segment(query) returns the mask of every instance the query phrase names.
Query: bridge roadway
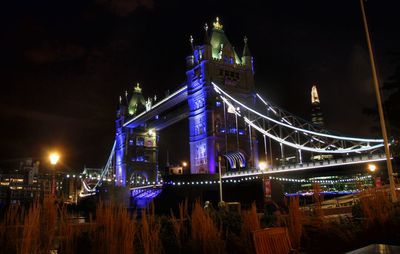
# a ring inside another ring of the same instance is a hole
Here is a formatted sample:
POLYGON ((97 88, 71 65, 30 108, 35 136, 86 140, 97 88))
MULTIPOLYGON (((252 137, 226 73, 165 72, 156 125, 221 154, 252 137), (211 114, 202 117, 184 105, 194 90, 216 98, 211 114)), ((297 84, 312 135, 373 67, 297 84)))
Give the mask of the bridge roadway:
MULTIPOLYGON (((290 172, 311 169, 324 168, 348 165, 382 161, 386 160, 385 154, 380 154, 355 156, 337 159, 322 161, 311 162, 300 164, 293 164, 285 166, 276 167, 270 170, 265 170, 253 169, 242 171, 224 173, 221 177, 224 181, 222 182, 229 181, 226 179, 233 179, 243 177, 253 177, 265 175, 265 176, 272 175, 278 173, 290 172)), ((201 179, 191 179, 186 182, 182 179, 181 181, 152 182, 144 182, 139 186, 129 188, 135 196, 144 194, 147 190, 151 189, 156 190, 160 188, 165 184, 174 185, 202 185, 203 183, 208 184, 217 184, 218 182, 216 175, 196 175, 196 177, 201 177, 201 179)))
POLYGON ((382 161, 386 160, 385 154, 375 154, 371 155, 363 155, 334 159, 322 161, 307 162, 302 164, 292 164, 284 166, 275 167, 269 170, 263 170, 253 169, 242 171, 229 172, 222 174, 221 178, 225 179, 241 177, 247 176, 268 175, 278 173, 290 172, 311 169, 332 167, 345 165, 358 164, 372 162, 382 161))

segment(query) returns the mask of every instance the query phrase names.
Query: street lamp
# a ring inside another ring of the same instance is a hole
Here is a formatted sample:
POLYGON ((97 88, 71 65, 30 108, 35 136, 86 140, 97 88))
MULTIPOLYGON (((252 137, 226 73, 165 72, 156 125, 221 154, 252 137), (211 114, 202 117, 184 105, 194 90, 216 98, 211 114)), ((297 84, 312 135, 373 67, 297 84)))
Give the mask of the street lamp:
POLYGON ((374 172, 375 172, 377 168, 375 164, 369 164, 368 167, 369 171, 373 173, 374 172))
POLYGON ((52 166, 53 171, 52 172, 52 180, 51 193, 53 196, 53 198, 56 194, 56 190, 55 171, 55 167, 59 160, 60 159, 60 155, 56 152, 51 152, 49 156, 50 163, 52 166))
POLYGON ((50 154, 49 157, 49 158, 51 165, 54 165, 55 166, 58 162, 60 158, 60 155, 56 152, 54 152, 50 154))
POLYGON ((218 162, 219 178, 219 187, 220 201, 218 205, 220 208, 224 208, 225 206, 225 202, 223 201, 222 184, 222 180, 221 163, 221 156, 218 156, 218 162))
POLYGON ((187 162, 183 161, 182 164, 183 167, 187 167, 187 162))

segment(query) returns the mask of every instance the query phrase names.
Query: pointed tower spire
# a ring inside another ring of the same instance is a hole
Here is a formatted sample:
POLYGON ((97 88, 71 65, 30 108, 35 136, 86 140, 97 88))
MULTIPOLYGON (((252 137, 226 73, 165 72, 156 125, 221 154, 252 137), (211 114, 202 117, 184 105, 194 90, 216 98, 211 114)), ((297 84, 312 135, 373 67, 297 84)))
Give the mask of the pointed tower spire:
POLYGON ((245 35, 244 40, 244 47, 242 56, 244 57, 247 56, 251 57, 251 53, 249 49, 248 45, 247 41, 248 43, 248 39, 245 35))
POLYGON ((210 45, 210 38, 209 40, 208 30, 209 28, 207 23, 205 23, 204 30, 205 30, 204 43, 206 45, 210 45))
POLYGON ((249 68, 251 68, 254 74, 253 62, 253 58, 249 49, 248 44, 248 40, 246 36, 244 38, 244 46, 242 55, 241 60, 242 60, 241 63, 249 68))
POLYGON ((192 35, 190 35, 189 40, 189 41, 191 45, 192 53, 194 50, 194 43, 193 45, 194 40, 192 35))

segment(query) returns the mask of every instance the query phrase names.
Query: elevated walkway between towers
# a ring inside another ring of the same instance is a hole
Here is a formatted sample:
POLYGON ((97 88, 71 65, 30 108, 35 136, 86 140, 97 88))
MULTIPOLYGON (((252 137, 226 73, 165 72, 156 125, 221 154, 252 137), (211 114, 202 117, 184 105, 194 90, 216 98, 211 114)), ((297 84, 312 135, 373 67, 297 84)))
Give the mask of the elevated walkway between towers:
POLYGON ((151 128, 153 128, 157 131, 169 126, 183 119, 188 117, 189 113, 189 109, 187 103, 187 85, 182 85, 179 89, 163 99, 151 106, 151 108, 142 112, 126 122, 123 127, 134 128, 141 125, 146 124, 151 128), (186 103, 185 105, 177 106, 184 103, 186 103))

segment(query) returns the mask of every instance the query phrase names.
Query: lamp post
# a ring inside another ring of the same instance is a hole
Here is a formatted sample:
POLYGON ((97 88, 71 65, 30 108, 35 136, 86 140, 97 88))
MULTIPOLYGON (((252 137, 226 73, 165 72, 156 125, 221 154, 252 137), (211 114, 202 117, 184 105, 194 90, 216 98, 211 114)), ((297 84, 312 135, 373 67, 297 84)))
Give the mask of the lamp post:
POLYGON ((382 186, 381 183, 381 177, 379 176, 378 169, 376 165, 371 163, 372 164, 368 164, 368 171, 369 171, 371 175, 373 180, 373 184, 375 188, 380 188, 382 186))
POLYGON ((219 178, 219 190, 220 198, 219 207, 223 208, 225 205, 224 201, 223 201, 222 184, 222 179, 221 175, 222 177, 221 168, 221 156, 218 156, 218 162, 219 178))
POLYGON ((364 7, 364 0, 360 0, 362 14, 365 31, 367 42, 369 53, 373 79, 378 108, 379 115, 382 134, 384 141, 384 146, 386 157, 387 167, 390 186, 390 190, 392 202, 397 202, 397 198, 394 179, 389 146, 385 121, 384 116, 380 91, 380 87, 376 69, 376 65, 373 51, 372 47, 371 38, 368 26, 367 19, 364 7))
POLYGON ((52 178, 51 193, 54 198, 56 195, 56 182, 55 177, 56 171, 55 173, 56 165, 60 159, 60 155, 56 152, 52 152, 49 156, 50 163, 52 166, 52 178))
POLYGON ((182 164, 182 174, 186 174, 186 169, 188 165, 189 164, 185 161, 183 161, 182 164))

